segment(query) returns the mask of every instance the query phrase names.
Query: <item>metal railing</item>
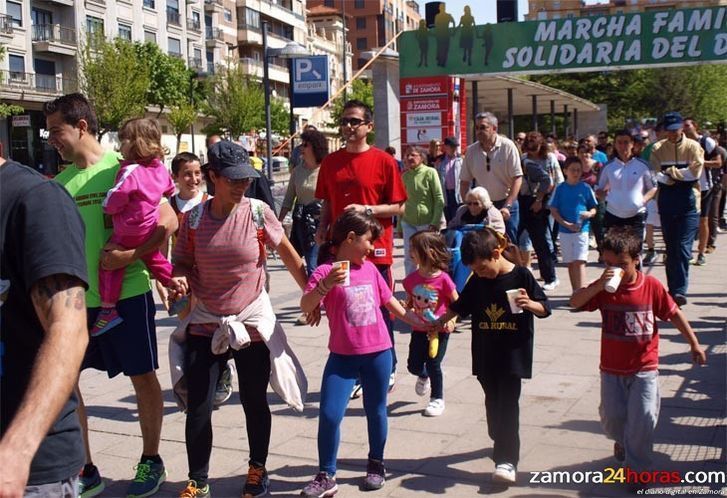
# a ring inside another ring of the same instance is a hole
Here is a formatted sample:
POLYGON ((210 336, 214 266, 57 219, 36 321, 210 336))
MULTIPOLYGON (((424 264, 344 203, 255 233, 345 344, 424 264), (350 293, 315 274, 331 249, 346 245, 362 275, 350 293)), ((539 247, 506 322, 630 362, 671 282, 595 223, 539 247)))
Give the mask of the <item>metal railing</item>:
POLYGON ((220 28, 206 27, 205 34, 205 38, 208 40, 217 40, 224 41, 224 32, 220 28))
POLYGON ((191 58, 188 58, 188 67, 192 69, 203 69, 203 60, 200 58, 189 57, 191 58))
POLYGON ((201 30, 201 24, 200 20, 192 19, 187 18, 187 29, 190 30, 200 32, 201 30))
POLYGON ((248 30, 256 32, 261 32, 261 28, 259 25, 257 26, 248 23, 244 20, 240 20, 239 22, 238 20, 237 28, 241 30, 248 30))
POLYGON ((13 19, 10 15, 0 14, 0 33, 13 34, 13 19))
POLYGON ((32 42, 53 42, 73 46, 77 46, 76 30, 72 28, 66 27, 59 24, 44 24, 40 25, 32 25, 32 42))
POLYGON ((170 24, 177 26, 181 26, 181 17, 179 11, 175 10, 176 9, 167 8, 166 15, 167 19, 167 23, 170 24))
POLYGON ((17 72, 6 70, 0 70, 0 87, 34 91, 45 94, 54 95, 58 95, 72 92, 77 90, 77 82, 71 79, 53 75, 46 75, 33 73, 17 72))

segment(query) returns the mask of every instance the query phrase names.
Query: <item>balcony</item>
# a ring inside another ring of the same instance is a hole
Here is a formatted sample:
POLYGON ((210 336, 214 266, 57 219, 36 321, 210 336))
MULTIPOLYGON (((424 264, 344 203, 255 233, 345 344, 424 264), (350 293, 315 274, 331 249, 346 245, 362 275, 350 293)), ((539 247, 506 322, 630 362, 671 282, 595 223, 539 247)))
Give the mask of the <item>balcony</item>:
POLYGON ((181 17, 179 11, 173 9, 167 8, 166 14, 167 20, 167 26, 174 26, 181 27, 181 17))
POLYGON ((200 58, 195 58, 191 57, 189 58, 188 59, 188 68, 196 70, 201 71, 204 69, 203 60, 200 58))
POLYGON ((280 0, 237 0, 237 7, 246 7, 259 11, 261 16, 269 17, 278 20, 283 23, 297 26, 301 28, 305 28, 305 19, 302 13, 298 13, 283 5, 280 0))
POLYGON ((204 8, 205 12, 218 12, 222 13, 224 8, 222 0, 204 0, 204 8))
POLYGON ((62 55, 72 56, 76 55, 77 45, 76 30, 70 27, 63 26, 59 24, 45 24, 41 25, 32 25, 32 40, 34 50, 40 52, 47 52, 62 55))
POLYGON ((187 24, 187 30, 190 31, 201 32, 201 24, 200 20, 199 20, 188 18, 187 21, 186 26, 187 24))
POLYGON ((3 14, 0 14, 0 37, 8 37, 12 38, 14 30, 13 29, 13 20, 11 16, 3 14))
POLYGON ((72 92, 77 90, 77 82, 74 80, 53 75, 46 75, 31 73, 17 72, 13 72, 6 70, 0 70, 0 88, 5 91, 25 93, 29 92, 46 95, 60 95, 72 92))
POLYGON ((206 46, 213 47, 217 44, 225 45, 226 43, 224 31, 219 28, 215 28, 207 26, 205 32, 206 46))
POLYGON ((46 0, 50 3, 53 4, 57 4, 67 6, 73 6, 74 4, 74 0, 46 0))

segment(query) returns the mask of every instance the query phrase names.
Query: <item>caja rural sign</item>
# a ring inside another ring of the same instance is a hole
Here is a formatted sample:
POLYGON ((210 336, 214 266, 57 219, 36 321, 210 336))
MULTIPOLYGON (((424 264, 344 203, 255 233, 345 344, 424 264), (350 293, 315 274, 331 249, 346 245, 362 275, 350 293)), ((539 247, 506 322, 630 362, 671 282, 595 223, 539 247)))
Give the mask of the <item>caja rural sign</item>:
MULTIPOLYGON (((522 22, 451 28, 451 22, 444 26, 435 19, 435 27, 431 29, 422 28, 402 34, 400 44, 400 77, 479 74, 534 74, 558 71, 570 72, 707 63, 727 63, 727 6, 706 8, 681 9, 522 22)), ((460 13, 449 13, 454 20, 460 13)))

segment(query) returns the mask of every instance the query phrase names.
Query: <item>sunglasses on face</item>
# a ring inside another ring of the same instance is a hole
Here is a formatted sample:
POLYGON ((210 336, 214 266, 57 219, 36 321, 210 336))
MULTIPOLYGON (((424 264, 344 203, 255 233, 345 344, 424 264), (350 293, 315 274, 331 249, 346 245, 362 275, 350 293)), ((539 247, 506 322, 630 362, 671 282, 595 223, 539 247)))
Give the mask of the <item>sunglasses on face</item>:
POLYGON ((485 131, 489 129, 489 126, 485 125, 479 125, 478 127, 477 125, 475 129, 478 131, 485 131))
POLYGON ((246 184, 247 183, 251 182, 251 178, 237 179, 232 179, 222 176, 220 176, 227 184, 234 187, 237 186, 242 186, 246 184))
POLYGON ((476 206, 480 204, 480 202, 478 201, 469 201, 464 203, 468 206, 476 206))
POLYGON ((341 118, 340 120, 340 124, 343 128, 344 127, 349 125, 355 128, 360 126, 360 125, 368 123, 369 121, 363 119, 357 118, 341 118))

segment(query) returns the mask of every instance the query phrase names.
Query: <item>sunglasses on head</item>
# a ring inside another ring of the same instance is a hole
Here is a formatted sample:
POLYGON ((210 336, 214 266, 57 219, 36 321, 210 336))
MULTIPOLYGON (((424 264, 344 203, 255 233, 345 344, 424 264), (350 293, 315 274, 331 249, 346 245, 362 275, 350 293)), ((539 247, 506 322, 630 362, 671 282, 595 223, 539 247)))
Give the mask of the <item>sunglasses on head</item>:
POLYGON ((369 122, 369 121, 363 119, 357 118, 341 118, 340 121, 340 125, 345 127, 349 125, 353 127, 357 127, 363 124, 365 124, 369 122))

